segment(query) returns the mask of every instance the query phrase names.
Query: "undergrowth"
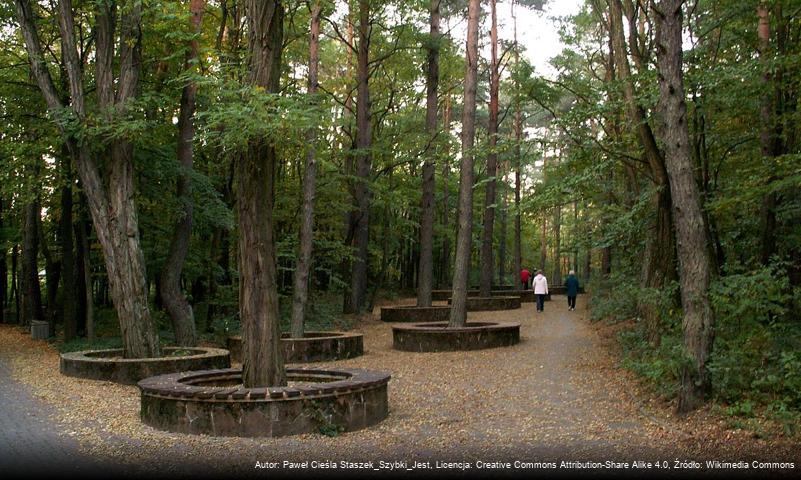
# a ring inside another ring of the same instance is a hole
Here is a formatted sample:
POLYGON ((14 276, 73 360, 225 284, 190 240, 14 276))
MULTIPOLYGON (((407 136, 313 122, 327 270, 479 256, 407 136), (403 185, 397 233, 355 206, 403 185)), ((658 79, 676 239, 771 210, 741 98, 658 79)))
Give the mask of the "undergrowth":
MULTIPOLYGON (((708 363, 713 408, 728 417, 732 428, 749 428, 757 437, 762 435, 757 416, 777 422, 788 436, 795 435, 801 422, 801 317, 798 312, 801 296, 801 290, 790 286, 782 264, 775 264, 757 269, 731 268, 711 284, 710 297, 715 315, 715 339, 708 363)), ((639 375, 658 396, 670 400, 677 397, 684 357, 681 312, 671 286, 659 292, 649 291, 639 288, 636 277, 621 277, 595 283, 591 314, 592 320, 613 323, 634 319, 633 326, 619 332, 618 337, 623 353, 623 366, 639 375), (661 331, 658 343, 650 342, 644 323, 637 316, 637 302, 648 301, 660 311, 661 331)))

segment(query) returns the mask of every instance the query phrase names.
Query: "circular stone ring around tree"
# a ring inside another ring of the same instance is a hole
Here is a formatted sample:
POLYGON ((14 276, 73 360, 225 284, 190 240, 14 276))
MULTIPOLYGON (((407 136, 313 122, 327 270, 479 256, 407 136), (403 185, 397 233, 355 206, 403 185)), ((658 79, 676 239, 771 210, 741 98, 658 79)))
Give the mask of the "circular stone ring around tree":
POLYGON ((275 437, 316 432, 329 434, 362 429, 380 422, 388 416, 387 386, 390 379, 389 373, 347 368, 326 369, 308 368, 290 368, 286 369, 288 386, 278 387, 244 388, 242 384, 242 370, 234 368, 163 375, 139 381, 141 396, 141 418, 144 423, 158 429, 180 433, 251 437, 275 437))
POLYGON ((381 321, 391 323, 414 322, 425 322, 448 321, 451 309, 450 306, 433 306, 429 307, 407 306, 394 306, 390 307, 381 307, 381 321))
POLYGON ((520 323, 512 322, 469 322, 463 327, 448 328, 448 322, 430 322, 425 323, 393 325, 393 347, 397 350, 419 352, 461 351, 510 346, 520 342, 520 323))
POLYGON ((102 380, 132 385, 145 378, 168 373, 230 367, 230 355, 228 350, 218 348, 200 347, 162 347, 162 357, 142 358, 123 358, 123 349, 92 350, 64 353, 60 355, 60 371, 63 375, 96 380, 102 380))
MULTIPOLYGON (((282 333, 281 345, 286 363, 303 363, 333 361, 353 358, 363 355, 363 334, 354 332, 320 331, 307 331, 302 338, 291 337, 289 333, 282 333)), ((242 335, 228 337, 227 346, 231 354, 232 361, 242 363, 242 335)))
MULTIPOLYGON (((521 308, 521 296, 503 296, 481 297, 467 297, 466 299, 466 307, 467 311, 492 311, 517 309, 521 308)), ((449 306, 452 302, 452 298, 448 298, 449 306)))

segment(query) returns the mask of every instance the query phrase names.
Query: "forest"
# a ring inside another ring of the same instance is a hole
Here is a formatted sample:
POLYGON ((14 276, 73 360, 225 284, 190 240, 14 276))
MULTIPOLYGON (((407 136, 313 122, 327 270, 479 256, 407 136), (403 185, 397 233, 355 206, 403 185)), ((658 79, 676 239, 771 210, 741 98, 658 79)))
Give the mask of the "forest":
MULTIPOLYGON (((415 296, 419 306, 432 305, 432 289, 454 288, 450 325, 464 324, 468 287, 487 297, 495 286, 518 285, 521 269, 543 270, 551 285, 560 285, 573 269, 587 291, 591 321, 619 324, 623 364, 682 413, 714 401, 737 419, 761 414, 782 423, 790 436, 801 422, 801 160, 799 94, 801 83, 801 0, 585 0, 575 15, 553 18, 565 48, 549 61, 554 74, 538 71, 517 34, 531 27, 519 21, 522 11, 544 15, 548 0, 321 0, 299 1, 215 0, 13 0, 0 7, 0 323, 48 322, 51 341, 62 351, 121 346, 129 358, 158 356, 164 345, 192 346, 238 333, 276 346, 282 330, 302 338, 305 329, 350 329, 382 299, 415 296)), ((245 384, 278 385, 285 381, 277 348, 246 350, 245 384)))

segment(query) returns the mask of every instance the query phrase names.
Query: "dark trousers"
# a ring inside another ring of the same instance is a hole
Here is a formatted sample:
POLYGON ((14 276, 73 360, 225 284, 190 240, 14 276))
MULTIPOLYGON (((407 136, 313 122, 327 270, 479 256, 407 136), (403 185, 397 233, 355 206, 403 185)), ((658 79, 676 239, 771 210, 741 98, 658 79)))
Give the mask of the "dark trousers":
POLYGON ((528 281, 522 281, 521 279, 522 290, 528 290, 528 281))
POLYGON ((575 308, 576 302, 576 296, 568 296, 567 299, 569 308, 575 308))
POLYGON ((544 311, 544 303, 546 295, 544 294, 536 294, 537 306, 537 311, 544 311))

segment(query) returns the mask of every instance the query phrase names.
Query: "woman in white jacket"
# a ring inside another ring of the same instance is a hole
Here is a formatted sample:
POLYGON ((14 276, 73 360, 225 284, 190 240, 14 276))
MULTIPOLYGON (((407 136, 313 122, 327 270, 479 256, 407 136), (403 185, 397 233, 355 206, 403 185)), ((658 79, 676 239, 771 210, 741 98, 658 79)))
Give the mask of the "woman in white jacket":
POLYGON ((538 270, 536 275, 532 281, 534 290, 537 300, 537 312, 544 312, 544 302, 545 298, 548 293, 548 289, 547 278, 543 274, 542 270, 538 270))

